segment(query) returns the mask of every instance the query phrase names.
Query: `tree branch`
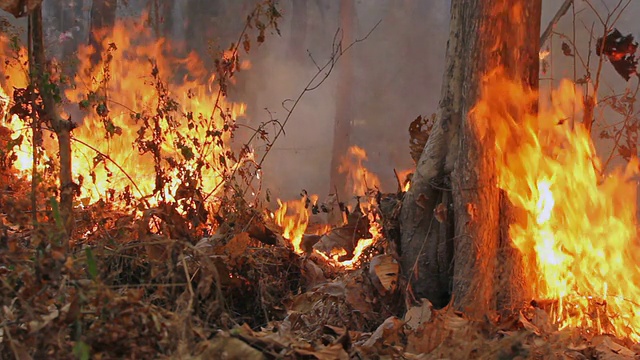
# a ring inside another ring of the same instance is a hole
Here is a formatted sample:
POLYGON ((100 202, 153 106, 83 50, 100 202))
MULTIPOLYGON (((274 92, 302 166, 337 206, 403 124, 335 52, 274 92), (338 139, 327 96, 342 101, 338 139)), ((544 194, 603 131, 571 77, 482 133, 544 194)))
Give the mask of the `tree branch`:
POLYGON ((541 36, 540 41, 541 46, 544 44, 551 34, 555 26, 559 21, 567 12, 570 6, 572 6, 575 0, 565 0, 559 9, 556 14, 552 19, 541 36))

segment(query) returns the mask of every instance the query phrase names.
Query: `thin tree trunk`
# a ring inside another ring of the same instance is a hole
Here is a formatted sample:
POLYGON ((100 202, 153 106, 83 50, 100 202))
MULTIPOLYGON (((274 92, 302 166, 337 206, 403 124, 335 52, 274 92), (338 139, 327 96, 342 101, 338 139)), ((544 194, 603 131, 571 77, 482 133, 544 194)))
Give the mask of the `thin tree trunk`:
POLYGON ((480 138, 467 116, 477 100, 484 75, 498 67, 503 67, 507 75, 528 87, 537 88, 539 37, 530 35, 540 33, 541 0, 484 1, 480 0, 452 0, 450 38, 447 51, 447 64, 436 125, 419 160, 411 188, 404 199, 401 217, 403 229, 401 245, 403 270, 410 280, 416 297, 426 297, 439 306, 448 301, 446 290, 451 290, 455 307, 471 316, 482 316, 494 310, 517 307, 528 294, 521 269, 521 259, 508 238, 508 227, 513 215, 508 203, 497 187, 493 135, 480 138), (447 221, 440 223, 433 215, 435 209, 447 211, 447 221))
POLYGON ((115 23, 116 17, 116 12, 118 4, 118 0, 94 0, 91 9, 91 16, 89 40, 89 45, 93 47, 96 51, 91 56, 91 64, 95 65, 99 64, 103 53, 106 49, 103 48, 103 42, 108 36, 115 23))
POLYGON ((44 90, 45 86, 43 74, 46 72, 46 64, 41 6, 39 6, 30 14, 31 44, 31 51, 32 59, 29 59, 31 64, 31 76, 38 86, 43 102, 47 120, 51 125, 58 138, 59 147, 60 167, 59 179, 60 181, 60 193, 59 206, 60 214, 66 234, 61 245, 66 248, 68 245, 68 239, 72 232, 74 223, 73 214, 73 200, 76 186, 73 181, 72 172, 70 133, 73 127, 72 122, 62 119, 57 113, 57 107, 54 99, 51 93, 44 90))
MULTIPOLYGON (((353 53, 345 53, 341 59, 340 65, 340 77, 339 75, 336 96, 336 108, 334 122, 334 128, 333 141, 330 176, 330 193, 336 190, 340 201, 344 201, 346 195, 347 177, 345 173, 339 171, 342 158, 346 156, 350 143, 351 124, 354 116, 353 105, 353 83, 354 79, 353 70, 353 53)), ((341 43, 344 50, 353 40, 353 30, 355 13, 354 0, 341 0, 340 7, 340 16, 342 35, 341 43)))

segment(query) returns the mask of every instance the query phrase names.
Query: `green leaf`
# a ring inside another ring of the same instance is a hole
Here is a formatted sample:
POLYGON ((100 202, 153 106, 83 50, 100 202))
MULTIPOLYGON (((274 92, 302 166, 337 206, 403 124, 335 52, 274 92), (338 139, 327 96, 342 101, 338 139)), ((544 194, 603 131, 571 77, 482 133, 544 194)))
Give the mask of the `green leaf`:
POLYGON ((59 204, 54 196, 50 197, 50 202, 54 219, 57 226, 59 230, 63 230, 64 228, 64 222, 63 222, 59 208, 59 204))
POLYGON ((91 349, 89 345, 82 341, 77 341, 73 349, 73 353, 76 357, 77 359, 82 360, 88 360, 90 359, 90 355, 91 349))
POLYGON ((85 249, 88 272, 88 273, 91 279, 96 279, 98 275, 98 271, 96 262, 91 249, 87 248, 85 249))

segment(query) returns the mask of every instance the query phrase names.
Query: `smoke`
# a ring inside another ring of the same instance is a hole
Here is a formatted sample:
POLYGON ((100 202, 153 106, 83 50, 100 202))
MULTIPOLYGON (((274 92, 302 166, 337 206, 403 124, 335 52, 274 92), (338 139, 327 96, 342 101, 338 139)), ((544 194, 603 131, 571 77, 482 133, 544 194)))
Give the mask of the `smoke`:
MULTIPOLYGON (((364 40, 356 45, 339 60, 330 77, 320 88, 306 94, 295 110, 286 126, 286 135, 279 140, 271 151, 264 166, 265 186, 278 196, 289 198, 298 196, 301 189, 324 196, 332 190, 329 177, 337 96, 336 88, 341 80, 342 65, 348 56, 353 64, 351 89, 353 93, 351 145, 358 145, 367 151, 368 159, 364 166, 380 177, 382 191, 395 191, 397 186, 393 169, 403 170, 413 166, 408 149, 408 125, 416 116, 435 112, 439 100, 446 43, 448 35, 449 1, 368 1, 356 2, 353 37, 361 40, 379 22, 379 26, 364 40)), ((247 85, 250 112, 248 121, 255 123, 269 119, 265 109, 282 121, 288 112, 282 107, 282 100, 297 98, 311 77, 318 72, 317 65, 325 63, 331 55, 334 38, 340 26, 340 1, 308 1, 306 23, 297 24, 292 17, 292 1, 281 1, 284 19, 281 25, 281 37, 271 37, 251 57, 254 68, 245 74, 247 85), (296 33, 307 31, 303 46, 293 46, 299 53, 292 52, 292 42, 296 33)))

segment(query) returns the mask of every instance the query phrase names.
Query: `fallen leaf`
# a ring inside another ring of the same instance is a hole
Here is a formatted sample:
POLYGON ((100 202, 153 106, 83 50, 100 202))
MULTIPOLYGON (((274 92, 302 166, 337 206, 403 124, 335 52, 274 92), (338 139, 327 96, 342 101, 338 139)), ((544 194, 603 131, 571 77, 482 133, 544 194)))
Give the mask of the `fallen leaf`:
POLYGON ((432 304, 426 299, 421 299, 421 305, 417 306, 413 306, 405 313, 404 320, 408 328, 414 330, 418 328, 421 324, 429 322, 431 320, 433 308, 432 304))
POLYGON ((294 352, 299 355, 306 356, 311 356, 319 360, 349 360, 349 355, 344 349, 341 344, 333 344, 328 346, 324 346, 319 349, 310 350, 300 349, 296 349, 294 352))
POLYGON ((239 360, 262 360, 266 358, 261 352, 243 341, 239 339, 232 337, 217 336, 212 339, 198 346, 202 352, 194 359, 216 359, 239 360))
POLYGON ((370 262, 369 269, 369 274, 374 285, 381 294, 385 295, 389 292, 394 292, 397 288, 399 272, 399 264, 391 255, 385 254, 375 256, 370 262))

